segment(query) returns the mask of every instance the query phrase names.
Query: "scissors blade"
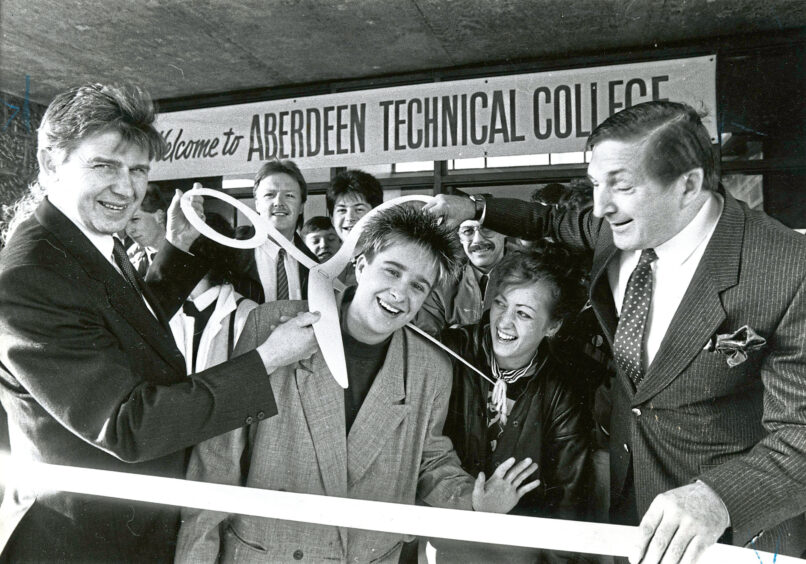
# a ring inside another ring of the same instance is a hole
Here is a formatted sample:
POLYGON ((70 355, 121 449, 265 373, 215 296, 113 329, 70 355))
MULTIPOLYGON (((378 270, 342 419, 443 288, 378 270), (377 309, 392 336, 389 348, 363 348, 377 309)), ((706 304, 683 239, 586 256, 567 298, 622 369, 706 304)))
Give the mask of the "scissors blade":
POLYGON ((314 334, 327 366, 337 383, 343 388, 348 388, 346 361, 343 346, 338 308, 331 278, 316 266, 310 273, 308 284, 308 301, 310 311, 320 311, 321 319, 313 325, 314 334))

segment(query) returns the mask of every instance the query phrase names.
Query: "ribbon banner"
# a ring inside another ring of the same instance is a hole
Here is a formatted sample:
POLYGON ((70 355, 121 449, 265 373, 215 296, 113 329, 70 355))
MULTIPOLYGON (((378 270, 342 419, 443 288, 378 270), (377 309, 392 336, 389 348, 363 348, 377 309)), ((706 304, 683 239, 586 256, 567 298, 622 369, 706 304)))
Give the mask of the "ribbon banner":
POLYGON ((700 57, 421 84, 173 112, 160 114, 156 125, 169 147, 153 164, 150 175, 153 180, 254 173, 265 160, 291 158, 302 168, 357 166, 398 162, 581 151, 591 130, 614 113, 638 103, 653 100, 685 102, 710 114, 704 122, 713 141, 717 142, 715 55, 700 57))
MULTIPOLYGON (((185 480, 29 462, 13 464, 12 482, 25 485, 32 494, 59 491, 261 517, 410 535, 531 548, 620 556, 627 556, 640 530, 634 527, 425 507, 204 483, 185 480)), ((802 564, 804 560, 718 544, 711 546, 705 553, 699 564, 756 564, 770 562, 785 564, 802 564)), ((0 539, 3 537, 5 519, 0 517, 0 539)))

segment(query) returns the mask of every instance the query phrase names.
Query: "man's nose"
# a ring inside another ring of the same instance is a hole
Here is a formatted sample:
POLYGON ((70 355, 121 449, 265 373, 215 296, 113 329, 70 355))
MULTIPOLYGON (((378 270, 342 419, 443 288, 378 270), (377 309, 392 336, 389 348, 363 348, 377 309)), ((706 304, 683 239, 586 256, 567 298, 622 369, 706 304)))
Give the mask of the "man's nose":
POLYGON ((472 243, 478 243, 484 241, 484 237, 483 236, 480 228, 476 228, 478 229, 475 229, 473 234, 472 243))
POLYGON ((126 167, 120 167, 116 180, 112 187, 112 191, 117 194, 128 197, 135 195, 134 182, 131 177, 131 173, 126 167))
POLYGON ((615 212, 615 206, 612 201, 610 190, 602 186, 594 188, 594 198, 593 212, 595 216, 600 218, 611 214, 615 212))

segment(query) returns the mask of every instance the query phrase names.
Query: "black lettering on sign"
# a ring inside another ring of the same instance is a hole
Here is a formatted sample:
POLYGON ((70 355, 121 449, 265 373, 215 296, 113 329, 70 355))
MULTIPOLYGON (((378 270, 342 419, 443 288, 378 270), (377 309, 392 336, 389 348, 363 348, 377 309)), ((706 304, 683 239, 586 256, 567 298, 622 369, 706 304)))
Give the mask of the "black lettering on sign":
POLYGON ((481 100, 481 108, 486 108, 488 105, 488 99, 485 92, 474 92, 470 98, 470 128, 471 140, 474 144, 479 145, 484 144, 487 138, 488 127, 486 125, 482 126, 480 135, 476 136, 476 113, 476 101, 481 100))
POLYGON ((326 156, 334 155, 335 151, 330 148, 330 133, 334 130, 335 126, 330 122, 330 114, 335 111, 335 106, 327 106, 323 108, 323 131, 322 136, 324 149, 323 154, 326 156))
POLYGON ((412 149, 418 149, 423 143, 423 132, 422 128, 414 129, 415 121, 415 113, 422 115, 422 101, 418 98, 412 98, 407 105, 407 132, 408 146, 412 149))
POLYGON ((660 87, 661 83, 669 81, 669 75, 661 75, 657 76, 651 77, 651 95, 653 101, 666 101, 669 99, 666 97, 661 97, 660 92, 660 87))
POLYGON ((306 141, 307 155, 310 157, 318 155, 321 148, 321 140, 319 134, 321 122, 321 116, 318 108, 306 108, 306 141))
POLYGON ((541 129, 540 117, 540 101, 541 95, 544 99, 546 104, 550 104, 552 99, 550 89, 544 86, 536 88, 533 94, 533 128, 535 137, 540 140, 547 139, 551 136, 552 120, 548 119, 545 120, 546 126, 545 130, 541 129))
POLYGON ((359 105, 351 104, 351 138, 350 149, 351 153, 355 153, 355 142, 358 141, 359 152, 365 152, 365 134, 366 112, 366 105, 364 102, 359 105))
POLYGON ((457 127, 458 123, 457 119, 458 111, 458 95, 451 96, 442 96, 442 120, 443 124, 442 131, 442 146, 448 146, 448 131, 451 135, 450 145, 455 146, 457 142, 457 127))
POLYGON ((390 129, 389 110, 390 106, 394 103, 390 100, 383 100, 379 104, 383 110, 383 150, 388 152, 389 148, 389 133, 390 129))

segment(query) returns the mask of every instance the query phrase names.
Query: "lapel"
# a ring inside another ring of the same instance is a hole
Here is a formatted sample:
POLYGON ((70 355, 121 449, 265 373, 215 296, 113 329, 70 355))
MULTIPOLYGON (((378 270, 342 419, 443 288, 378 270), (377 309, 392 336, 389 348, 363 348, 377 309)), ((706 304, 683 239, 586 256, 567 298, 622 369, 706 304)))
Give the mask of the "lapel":
MULTIPOLYGON (((409 358, 408 343, 403 330, 398 330, 394 334, 390 343, 385 361, 374 381, 363 403, 351 428, 347 441, 349 485, 359 482, 385 445, 408 414, 409 406, 403 403, 406 396, 405 389, 405 375, 409 369, 408 362, 409 358)), ((427 368, 421 367, 423 371, 427 368)))
MULTIPOLYGON (((118 272, 75 225, 45 198, 36 211, 36 216, 40 223, 54 235, 74 258, 90 278, 97 280, 104 285, 109 303, 176 372, 185 375, 185 363, 175 344, 167 322, 153 295, 145 284, 141 284, 144 294, 160 318, 160 322, 151 314, 140 296, 121 276, 118 272)), ((121 343, 125 349, 133 344, 121 343)))
MULTIPOLYGON (((305 419, 312 441, 326 495, 340 497, 348 497, 347 478, 347 447, 344 396, 344 390, 338 385, 328 369, 320 352, 310 359, 300 362, 296 372, 296 383, 305 419)), ((349 529, 342 527, 338 527, 343 552, 346 554, 349 529)))
POLYGON ((300 362, 296 371, 296 382, 305 418, 312 440, 326 494, 330 496, 347 497, 347 447, 343 389, 338 385, 328 369, 320 352, 310 359, 300 362))
POLYGON ((616 255, 618 250, 613 242, 612 235, 607 222, 603 222, 594 252, 591 272, 590 299, 591 304, 604 331, 606 337, 612 346, 618 319, 614 303, 612 292, 607 275, 607 265, 616 255))
POLYGON ((738 202, 729 195, 722 193, 725 199, 722 215, 684 296, 665 335, 657 354, 634 398, 633 403, 642 403, 657 394, 672 382, 696 356, 726 317, 720 294, 738 283, 744 232, 745 215, 738 202))

